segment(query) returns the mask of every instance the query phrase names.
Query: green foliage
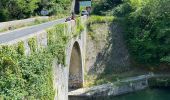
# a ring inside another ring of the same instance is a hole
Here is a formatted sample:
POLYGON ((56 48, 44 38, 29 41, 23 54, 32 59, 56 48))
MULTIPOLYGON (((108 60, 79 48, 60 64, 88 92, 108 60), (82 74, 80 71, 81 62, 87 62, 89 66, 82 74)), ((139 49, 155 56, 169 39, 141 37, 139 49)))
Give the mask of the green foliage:
POLYGON ((8 16, 10 16, 10 18, 14 18, 17 19, 29 17, 33 14, 34 10, 38 7, 37 2, 38 4, 39 0, 26 0, 28 1, 22 0, 1 0, 0 3, 0 8, 3 14, 4 18, 7 18, 5 19, 4 20, 4 21, 8 19, 9 21, 8 16))
MULTIPOLYGON (((65 64, 65 52, 68 41, 73 36, 70 36, 74 34, 68 34, 67 31, 68 27, 67 23, 63 23, 65 24, 59 24, 47 30, 48 35, 47 36, 48 42, 48 46, 45 48, 38 49, 37 38, 35 37, 29 38, 28 43, 28 44, 30 48, 31 54, 26 56, 25 51, 24 42, 22 41, 15 45, 5 46, 0 46, 0 95, 0 99, 8 100, 12 99, 17 100, 52 100, 54 99, 55 92, 53 88, 53 72, 52 66, 53 62, 57 57, 58 64, 66 65, 65 64)), ((80 25, 80 21, 79 24, 77 25, 80 25)))
POLYGON ((134 11, 130 13, 126 20, 127 21, 126 25, 128 33, 127 36, 127 42, 128 42, 131 53, 136 60, 140 63, 149 64, 158 64, 162 62, 160 61, 169 62, 169 58, 168 56, 170 53, 170 28, 169 30, 170 24, 170 6, 169 8, 170 1, 168 0, 130 0, 129 4, 130 4, 133 10, 134 11))
POLYGON ((0 9, 0 22, 3 21, 7 21, 9 18, 9 13, 7 9, 0 9))
POLYGON ((33 100, 37 99, 46 100, 52 100, 54 97, 53 83, 52 76, 52 62, 53 58, 52 53, 48 52, 48 48, 38 52, 33 51, 30 56, 26 57, 27 56, 21 56, 24 52, 24 47, 23 42, 19 42, 17 46, 3 46, 1 47, 0 56, 1 57, 0 62, 0 75, 2 76, 0 79, 0 95, 5 99, 29 99, 33 100))
POLYGON ((14 47, 10 46, 2 46, 1 48, 0 55, 1 59, 0 60, 0 76, 1 74, 0 83, 0 95, 6 99, 14 98, 15 99, 21 99, 22 96, 27 94, 28 93, 24 90, 25 86, 25 81, 26 80, 22 79, 22 71, 20 65, 19 67, 19 63, 18 58, 20 58, 19 54, 17 54, 16 49, 14 47))
POLYGON ((39 2, 39 6, 38 10, 41 11, 43 9, 45 9, 49 11, 50 13, 50 15, 55 15, 59 14, 68 13, 70 12, 71 4, 71 0, 41 0, 40 4, 39 2))
POLYGON ((96 24, 105 23, 105 24, 109 24, 113 22, 116 18, 113 16, 96 16, 92 15, 94 16, 90 16, 87 23, 88 33, 93 40, 96 40, 96 38, 94 30, 92 27, 93 26, 96 24))
POLYGON ((30 47, 31 51, 31 55, 27 56, 23 56, 24 54, 24 43, 19 41, 18 45, 6 46, 1 46, 0 53, 0 76, 1 74, 0 81, 0 96, 5 99, 26 99, 35 100, 39 99, 44 100, 53 100, 54 98, 54 92, 53 87, 52 62, 55 57, 59 58, 58 59, 59 63, 64 63, 65 51, 65 46, 67 42, 67 36, 63 33, 63 29, 65 26, 64 24, 62 25, 58 25, 54 28, 49 30, 48 33, 49 36, 48 41, 48 47, 37 51, 36 49, 38 48, 37 45, 36 40, 38 40, 34 37, 29 39, 28 43, 30 47))
POLYGON ((119 4, 122 3, 123 0, 95 0, 95 2, 93 2, 94 10, 93 9, 93 14, 102 15, 106 15, 107 12, 112 9, 119 4))
POLYGON ((74 31, 72 32, 73 36, 74 37, 75 37, 81 33, 84 29, 84 25, 81 23, 81 19, 79 18, 77 18, 76 21, 76 32, 74 31))
POLYGON ((65 53, 66 43, 67 43, 69 38, 68 34, 64 33, 64 31, 63 31, 67 25, 65 24, 60 24, 53 28, 48 30, 48 43, 50 51, 54 56, 55 54, 55 58, 56 56, 59 64, 60 63, 64 65, 65 65, 65 53))
POLYGON ((18 45, 17 50, 18 54, 23 55, 25 54, 24 51, 25 53, 24 42, 19 42, 18 45))
POLYGON ((51 15, 66 14, 70 13, 71 3, 72 5, 71 0, 1 0, 0 3, 0 21, 6 21, 14 19, 19 19, 26 18, 37 15, 40 15, 40 12, 44 9, 48 10, 49 11, 49 15, 51 15))
POLYGON ((128 15, 132 10, 132 9, 128 2, 125 1, 123 2, 119 5, 114 8, 113 7, 111 14, 112 12, 113 16, 124 17, 128 15))
MULTIPOLYGON (((93 14, 104 15, 110 15, 111 12, 113 15, 124 19, 123 22, 125 24, 126 30, 126 39, 129 49, 130 52, 135 61, 141 64, 160 65, 158 64, 165 63, 163 64, 168 63, 169 65, 170 59, 169 61, 170 49, 170 20, 170 0, 115 0, 95 0, 99 2, 93 2, 94 8, 93 14)), ((100 23, 100 18, 96 18, 96 22, 99 21, 100 23)), ((91 18, 88 22, 90 23, 91 18)))
POLYGON ((131 1, 129 0, 96 0, 96 2, 93 2, 94 9, 92 13, 98 15, 102 15, 113 16, 111 15, 121 17, 125 16, 130 13, 132 8, 131 7, 129 2, 131 1))
POLYGON ((101 23, 112 22, 113 22, 113 20, 117 19, 113 16, 90 16, 90 18, 88 20, 87 24, 101 23))
POLYGON ((31 52, 36 52, 37 46, 37 38, 34 37, 29 39, 28 44, 30 48, 31 52))
POLYGON ((170 63, 170 56, 166 56, 162 58, 161 57, 161 62, 165 62, 170 63))

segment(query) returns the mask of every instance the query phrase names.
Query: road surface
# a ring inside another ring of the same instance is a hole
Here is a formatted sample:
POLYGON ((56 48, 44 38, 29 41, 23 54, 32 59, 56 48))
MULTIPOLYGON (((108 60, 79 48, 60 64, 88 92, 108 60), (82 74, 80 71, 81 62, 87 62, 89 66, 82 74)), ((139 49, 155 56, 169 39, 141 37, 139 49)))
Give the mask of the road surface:
POLYGON ((19 38, 23 37, 27 35, 33 34, 39 31, 43 30, 52 26, 58 24, 65 22, 65 18, 61 18, 63 19, 60 19, 44 23, 32 26, 30 26, 25 28, 13 30, 14 31, 4 32, 0 33, 0 44, 8 42, 16 39, 19 38))

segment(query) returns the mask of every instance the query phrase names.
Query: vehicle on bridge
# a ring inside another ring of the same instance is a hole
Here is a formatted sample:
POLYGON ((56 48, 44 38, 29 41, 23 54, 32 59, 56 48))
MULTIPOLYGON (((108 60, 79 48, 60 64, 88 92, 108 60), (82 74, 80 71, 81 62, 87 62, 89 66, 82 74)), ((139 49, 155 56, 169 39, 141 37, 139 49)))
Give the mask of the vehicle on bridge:
POLYGON ((86 15, 89 16, 89 14, 87 10, 82 10, 81 15, 82 16, 86 15))
POLYGON ((65 22, 73 20, 75 20, 75 16, 76 17, 73 11, 71 14, 71 16, 67 17, 65 21, 65 22))
POLYGON ((66 18, 65 22, 71 21, 72 20, 70 16, 66 18))

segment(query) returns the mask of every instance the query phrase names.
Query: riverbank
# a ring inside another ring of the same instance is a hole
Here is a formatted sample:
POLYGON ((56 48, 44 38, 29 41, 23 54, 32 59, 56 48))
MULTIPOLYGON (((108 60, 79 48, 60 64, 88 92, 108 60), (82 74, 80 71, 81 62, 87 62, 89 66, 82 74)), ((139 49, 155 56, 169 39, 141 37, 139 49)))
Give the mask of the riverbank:
MULTIPOLYGON (((147 74, 148 75, 141 75, 136 77, 132 77, 118 81, 111 83, 109 83, 92 87, 88 88, 84 88, 73 91, 72 90, 69 94, 70 100, 76 100, 76 98, 88 98, 86 99, 88 100, 93 100, 92 98, 108 97, 112 96, 116 96, 125 94, 142 90, 146 89, 150 87, 160 87, 158 88, 166 87, 170 87, 170 75, 147 74), (163 80, 164 78, 164 82, 163 80)), ((85 99, 83 99, 83 100, 87 100, 85 99)), ((93 99, 96 100, 98 99, 93 99)))
POLYGON ((115 96, 103 97, 91 98, 87 98, 87 99, 83 97, 80 97, 76 99, 72 99, 75 100, 170 100, 170 94, 169 96, 170 89, 162 89, 162 88, 160 89, 156 88, 152 89, 149 88, 139 91, 131 93, 128 93, 123 95, 115 96))

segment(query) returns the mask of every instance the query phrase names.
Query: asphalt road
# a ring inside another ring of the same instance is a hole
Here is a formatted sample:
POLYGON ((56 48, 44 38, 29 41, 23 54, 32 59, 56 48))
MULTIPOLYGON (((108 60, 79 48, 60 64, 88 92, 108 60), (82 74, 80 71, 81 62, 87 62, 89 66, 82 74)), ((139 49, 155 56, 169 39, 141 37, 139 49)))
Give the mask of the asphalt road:
POLYGON ((17 29, 9 32, 4 32, 0 33, 0 44, 8 42, 16 39, 19 38, 23 37, 27 35, 36 33, 37 32, 43 30, 52 26, 58 24, 65 22, 65 18, 61 18, 63 19, 60 19, 44 23, 38 25, 30 26, 26 28, 21 29, 17 29))

